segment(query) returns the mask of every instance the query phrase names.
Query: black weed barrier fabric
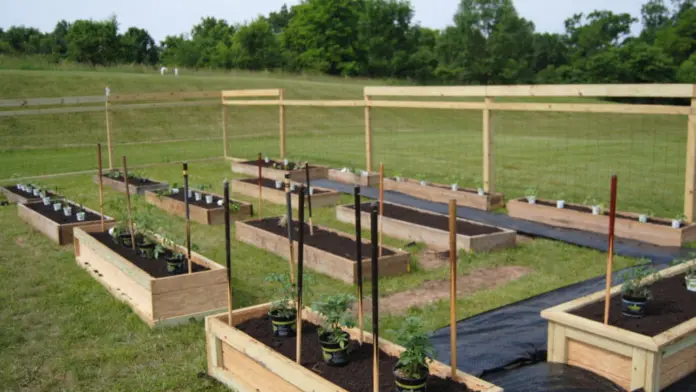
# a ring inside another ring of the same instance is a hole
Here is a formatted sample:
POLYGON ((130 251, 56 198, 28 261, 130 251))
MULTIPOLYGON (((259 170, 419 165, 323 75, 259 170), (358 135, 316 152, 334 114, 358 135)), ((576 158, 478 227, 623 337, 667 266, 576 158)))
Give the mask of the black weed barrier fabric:
POLYGON ((624 392, 625 390, 607 379, 580 368, 568 365, 544 362, 507 371, 499 372, 489 375, 486 380, 502 388, 507 392, 624 392))

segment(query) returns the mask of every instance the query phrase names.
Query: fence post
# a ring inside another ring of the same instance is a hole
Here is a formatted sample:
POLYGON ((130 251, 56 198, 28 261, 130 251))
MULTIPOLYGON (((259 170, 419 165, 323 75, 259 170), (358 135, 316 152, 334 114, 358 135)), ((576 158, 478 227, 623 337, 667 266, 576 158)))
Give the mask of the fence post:
POLYGON ((696 213, 695 209, 696 199, 695 189, 696 183, 696 85, 693 85, 693 90, 691 102, 691 112, 688 118, 687 155, 686 153, 686 175, 685 186, 684 209, 684 214, 689 222, 693 222, 696 217, 696 213))
POLYGON ((280 134, 280 158, 282 159, 286 158, 286 152, 287 154, 286 145, 286 128, 285 107, 283 103, 285 89, 279 89, 279 112, 280 134))
POLYGON ((495 187, 496 183, 495 178, 495 161, 494 142, 493 115, 492 111, 487 106, 493 103, 493 97, 485 97, 484 101, 486 105, 483 111, 483 185, 485 192, 491 193, 495 192, 495 187))
POLYGON ((371 97, 367 95, 364 95, 364 111, 365 131, 366 165, 366 169, 367 173, 372 171, 373 154, 373 142, 371 120, 371 97))
POLYGON ((108 154, 109 170, 113 170, 113 159, 112 161, 113 150, 111 134, 111 129, 109 115, 109 103, 110 89, 107 85, 105 88, 105 119, 107 138, 107 146, 108 154))
POLYGON ((222 123, 223 149, 224 157, 226 160, 229 156, 229 151, 228 130, 228 107, 224 103, 224 97, 222 97, 222 91, 221 93, 222 117, 222 123))

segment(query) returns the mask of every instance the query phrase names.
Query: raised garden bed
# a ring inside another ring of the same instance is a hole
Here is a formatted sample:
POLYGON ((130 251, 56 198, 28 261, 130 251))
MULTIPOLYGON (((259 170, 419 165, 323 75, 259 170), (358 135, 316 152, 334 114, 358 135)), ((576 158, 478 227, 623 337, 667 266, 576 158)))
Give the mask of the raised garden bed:
MULTIPOLYGON (((271 304, 264 304, 233 311, 232 316, 232 326, 228 325, 228 313, 206 317, 206 329, 208 374, 238 392, 275 391, 281 392, 298 391, 372 392, 372 334, 365 332, 363 346, 357 346, 359 331, 355 329, 346 329, 352 339, 351 344, 356 346, 356 351, 351 354, 351 362, 343 367, 330 367, 324 364, 319 348, 316 327, 320 322, 319 316, 307 308, 303 311, 302 358, 301 365, 295 362, 296 338, 273 338, 270 323, 266 318, 271 304)), ((450 367, 436 361, 429 365, 430 375, 427 386, 429 391, 445 392, 458 391, 503 392, 501 388, 458 370, 455 383, 451 378, 450 367)), ((380 339, 380 391, 394 391, 392 368, 403 348, 384 339, 380 339)))
MULTIPOLYGON (((189 199, 189 215, 191 220, 203 224, 211 225, 224 224, 224 210, 223 197, 212 193, 193 190, 191 191, 201 193, 201 200, 196 200, 194 193, 189 199), (212 196, 211 203, 208 203, 210 196, 212 196)), ((146 191, 145 196, 147 202, 156 206, 176 216, 185 217, 185 211, 184 188, 173 188, 177 190, 163 190, 158 192, 146 191)), ((241 201, 230 199, 230 218, 233 220, 242 220, 250 218, 253 214, 253 208, 251 204, 241 201)))
POLYGON ((469 207, 487 211, 504 206, 504 198, 502 193, 485 193, 480 196, 477 189, 463 188, 459 188, 455 191, 451 190, 451 185, 432 183, 421 185, 420 181, 410 179, 400 178, 398 182, 395 178, 384 178, 384 185, 385 190, 395 191, 430 201, 442 203, 447 203, 452 199, 456 200, 457 205, 469 207))
MULTIPOLYGON (((506 207, 510 216, 522 219, 539 222, 554 226, 589 231, 604 234, 608 234, 609 219, 606 213, 593 216, 591 207, 579 204, 565 203, 565 208, 556 208, 556 202, 551 200, 537 199, 535 204, 529 204, 526 197, 508 201, 506 207)), ((684 243, 696 241, 696 224, 690 224, 677 228, 672 228, 672 220, 650 217, 646 223, 638 222, 639 214, 624 212, 616 212, 615 235, 622 238, 632 239, 662 246, 680 246, 684 243)))
MULTIPOLYGON (((355 237, 321 226, 314 225, 314 235, 309 235, 309 226, 305 224, 304 266, 319 272, 348 283, 357 283, 356 245, 355 237)), ((236 222, 236 238, 241 241, 275 253, 287 259, 290 258, 286 227, 280 225, 280 218, 275 217, 241 222, 236 222)), ((380 276, 392 276, 406 273, 410 257, 407 252, 385 247, 383 255, 379 260, 379 268, 380 276)), ((363 239, 362 253, 363 259, 363 279, 369 279, 371 275, 371 251, 370 242, 363 239)), ((293 221, 293 242, 297 242, 299 221, 293 221)), ((298 248, 296 243, 294 249, 296 261, 298 248)))
MULTIPOLYGON (((166 183, 158 182, 150 179, 132 176, 129 172, 128 186, 130 194, 135 194, 144 195, 146 191, 154 191, 168 188, 170 186, 166 183)), ((125 192, 125 185, 122 172, 118 171, 114 171, 102 174, 102 181, 104 186, 108 186, 119 192, 125 192)), ((99 183, 99 178, 97 174, 92 177, 93 182, 97 184, 99 183)))
MULTIPOLYGON (((128 304, 139 317, 151 327, 170 325, 186 322, 191 318, 201 318, 227 309, 227 292, 226 269, 194 251, 191 255, 193 273, 189 274, 184 271, 173 274, 169 272, 166 261, 150 259, 114 241, 108 232, 102 232, 100 224, 76 228, 74 243, 77 264, 86 270, 118 299, 128 304)), ((186 248, 176 245, 176 251, 184 253, 186 248)), ((115 224, 110 222, 109 227, 115 224)), ((162 239, 156 238, 161 243, 162 239)))
MULTIPOLYGON (((29 202, 41 201, 42 197, 39 195, 35 195, 32 191, 31 193, 21 189, 16 185, 10 186, 0 187, 0 191, 4 194, 8 202, 12 203, 25 204, 29 202)), ((46 191, 46 197, 53 197, 57 196, 54 192, 46 191)))
MULTIPOLYGON (((304 167, 300 168, 293 162, 289 162, 290 170, 283 169, 284 161, 269 160, 269 162, 262 161, 262 177, 273 180, 283 180, 285 175, 289 172, 291 181, 302 182, 306 181, 306 173, 304 167)), ((243 174, 254 177, 258 177, 258 160, 250 160, 248 161, 232 161, 231 166, 232 172, 243 174)), ((321 179, 326 179, 328 176, 328 167, 324 166, 309 164, 309 174, 310 180, 321 179)))
POLYGON ((603 324, 604 300, 605 292, 601 291, 542 311, 541 316, 548 320, 548 361, 564 363, 584 368, 600 375, 631 391, 642 387, 647 392, 656 392, 665 388, 696 370, 696 294, 685 289, 684 277, 686 269, 696 261, 685 264, 674 266, 660 272, 660 277, 650 285, 655 298, 648 303, 645 316, 641 318, 630 318, 621 314, 621 285, 612 288, 611 294, 609 326, 603 324))
POLYGON ((352 185, 358 185, 364 187, 371 187, 379 185, 379 174, 377 173, 361 171, 361 175, 349 170, 344 172, 344 169, 329 169, 328 174, 328 179, 339 182, 352 185))
MULTIPOLYGON (((284 183, 281 188, 276 188, 276 181, 282 181, 263 178, 262 183, 263 188, 262 193, 262 198, 276 204, 286 204, 286 199, 284 183)), ((337 204, 340 199, 340 194, 334 190, 312 186, 312 206, 317 207, 328 206, 337 204)), ((230 186, 233 192, 256 198, 258 197, 258 179, 241 179, 232 181, 230 186)), ((299 204, 299 188, 297 185, 291 194, 292 200, 292 207, 297 209, 299 204)))
MULTIPOLYGON (((430 247, 441 250, 449 249, 449 220, 448 216, 410 207, 384 202, 384 213, 382 217, 383 233, 391 237, 412 241, 422 242, 430 247)), ((459 218, 457 218, 457 249, 478 252, 512 247, 516 246, 516 232, 459 218)), ((355 224, 355 209, 353 205, 337 206, 336 213, 337 219, 343 222, 355 224)), ((369 229, 370 221, 370 203, 362 203, 361 208, 361 222, 363 229, 369 229)))
MULTIPOLYGON (((18 212, 18 216, 37 230, 44 234, 54 242, 61 245, 69 244, 73 242, 73 231, 75 228, 87 225, 91 225, 101 220, 101 214, 96 211, 84 207, 85 214, 83 221, 79 221, 77 216, 80 206, 70 201, 61 200, 61 209, 55 212, 53 202, 46 206, 42 201, 23 204, 17 204, 18 212), (64 206, 69 206, 72 210, 70 215, 66 216, 63 210, 64 206)), ((105 216, 105 221, 112 222, 113 218, 105 216)))

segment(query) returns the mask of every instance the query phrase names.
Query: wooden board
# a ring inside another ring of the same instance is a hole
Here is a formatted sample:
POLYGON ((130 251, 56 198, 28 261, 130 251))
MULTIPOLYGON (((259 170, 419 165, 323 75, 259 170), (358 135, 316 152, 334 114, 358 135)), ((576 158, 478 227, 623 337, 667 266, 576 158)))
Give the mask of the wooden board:
MULTIPOLYGON (((568 208, 559 209, 554 207, 528 203, 525 198, 507 201, 508 214, 512 217, 538 222, 554 226, 584 230, 604 234, 608 234, 608 215, 594 215, 572 210, 568 208)), ((696 240, 696 224, 689 224, 677 229, 671 227, 671 220, 656 218, 650 219, 663 221, 669 225, 664 225, 649 223, 639 223, 638 214, 626 212, 617 212, 617 214, 634 217, 632 219, 616 218, 615 225, 615 235, 618 237, 631 239, 663 246, 678 246, 696 240)), ((555 205, 555 201, 538 199, 537 201, 546 201, 555 205)), ((574 205, 589 208, 583 205, 566 203, 566 206, 574 205)))
MULTIPOLYGON (((224 207, 219 206, 209 209, 193 204, 189 204, 189 215, 191 220, 202 224, 211 225, 215 225, 224 224, 224 207)), ((185 202, 165 196, 160 196, 151 191, 145 191, 145 198, 147 202, 174 215, 185 218, 185 202)), ((230 217, 232 221, 249 219, 253 215, 253 206, 249 203, 233 199, 230 200, 240 205, 239 211, 230 211, 230 217)), ((222 196, 207 192, 205 194, 211 194, 218 198, 223 198, 222 196)))
POLYGON ((504 198, 502 193, 488 193, 483 196, 479 196, 476 189, 461 188, 457 191, 452 191, 449 185, 439 184, 433 184, 422 186, 419 181, 408 179, 404 179, 397 181, 392 178, 384 178, 384 184, 385 190, 400 192, 418 198, 441 203, 447 203, 452 199, 456 200, 457 205, 465 206, 487 211, 504 206, 504 198), (466 191, 461 190, 466 189, 466 191))
MULTIPOLYGON (((420 225, 391 217, 381 216, 383 233, 388 236, 400 239, 425 243, 429 247, 440 250, 449 249, 449 232, 447 231, 420 225)), ((516 245, 516 231, 496 227, 500 232, 488 234, 474 235, 457 234, 457 249, 472 252, 488 251, 513 247, 516 245)), ((340 221, 355 225, 355 210, 346 205, 336 207, 336 217, 340 221)), ((363 229, 370 230, 370 216, 369 212, 361 211, 361 224, 363 229)), ((426 214, 441 216, 446 219, 448 216, 415 208, 400 206, 404 208, 408 208, 426 214)), ((463 221, 482 226, 493 227, 485 224, 458 218, 459 221, 463 221)), ((393 204, 386 201, 385 204, 393 204)))
MULTIPOLYGON (((211 270, 159 278, 154 278, 126 259, 114 252, 89 234, 101 231, 100 224, 76 228, 74 242, 77 264, 86 270, 110 292, 118 299, 128 304, 141 319, 151 327, 174 325, 185 322, 192 318, 201 318, 227 309, 227 269, 195 252, 192 252, 192 261, 211 270)), ((110 222, 107 228, 113 226, 115 222, 110 222)), ((182 246, 177 246, 180 251, 184 250, 182 246)))
MULTIPOLYGON (((289 172, 291 181, 300 182, 304 182, 306 178, 306 174, 304 169, 294 170, 289 171, 265 167, 262 167, 262 177, 265 178, 275 180, 284 180, 285 174, 289 172)), ((248 164, 244 161, 238 162, 233 161, 231 164, 231 168, 232 172, 242 174, 256 178, 258 177, 258 166, 255 164, 248 164)), ((310 180, 325 179, 328 177, 328 172, 329 168, 325 166, 310 164, 309 174, 310 180)), ((283 161, 281 159, 276 161, 283 161)))
MULTIPOLYGON (((342 281, 353 284, 357 282, 357 262, 305 244, 304 251, 304 266, 342 281)), ((241 241, 272 252, 286 259, 290 258, 288 237, 278 235, 252 226, 244 222, 237 221, 235 230, 236 238, 241 241)), ((400 250, 384 247, 391 250, 395 254, 382 256, 379 260, 379 268, 380 276, 393 276, 406 273, 410 257, 408 253, 400 250)), ((369 255, 363 255, 363 280, 371 279, 371 261, 369 255)), ((315 229, 320 229, 334 232, 351 239, 356 240, 353 236, 333 230, 327 227, 315 225, 315 229)), ((294 241, 294 260, 297 261, 297 254, 298 250, 297 241, 294 241)), ((363 243, 370 242, 363 239, 363 243)))
MULTIPOLYGON (((131 195, 137 194, 144 195, 146 191, 154 191, 167 188, 170 186, 168 184, 163 182, 159 182, 155 184, 145 185, 140 185, 134 184, 129 181, 129 191, 131 195)), ((121 181, 116 180, 103 176, 102 177, 103 186, 107 186, 112 188, 118 192, 125 193, 125 183, 121 181)), ((99 184, 99 178, 97 174, 92 176, 92 180, 95 184, 99 184)))
MULTIPOLYGON (((327 206, 332 206, 336 204, 340 201, 340 193, 332 189, 322 188, 312 186, 313 189, 322 191, 324 193, 319 193, 315 192, 312 196, 312 207, 317 208, 327 206)), ((249 197, 258 198, 258 184, 246 182, 238 180, 232 180, 230 184, 230 188, 233 192, 241 194, 249 197)), ((262 194, 262 199, 277 204, 286 204, 286 196, 284 188, 282 189, 263 187, 262 194)), ((298 210, 299 202, 299 194, 291 194, 293 208, 298 210)), ((298 185, 301 183, 294 183, 298 185)))
MULTIPOLYGON (((205 326, 207 347, 208 374, 238 392, 279 391, 296 392, 294 391, 349 392, 282 355, 236 328, 228 325, 228 314, 224 313, 207 317, 205 326)), ((457 379, 472 391, 485 392, 503 392, 501 388, 458 370, 457 379)), ((234 311, 232 313, 234 325, 251 318, 266 314, 271 307, 268 303, 234 311)), ((450 367, 435 360, 430 366, 431 375, 445 378, 451 376, 450 367)), ((380 339, 379 344, 381 350, 390 355, 397 355, 405 349, 384 339, 380 339)), ((319 323, 319 316, 306 307, 303 311, 303 319, 313 323, 319 323)), ((359 331, 354 329, 346 329, 353 339, 357 338, 359 331)), ((368 332, 364 332, 365 341, 372 342, 374 337, 368 332)))
MULTIPOLYGON (((67 223, 62 224, 54 221, 36 211, 29 208, 24 204, 17 203, 18 215, 21 219, 45 235, 54 242, 60 245, 73 244, 73 230, 78 227, 94 225, 96 221, 90 221, 67 223)), ((101 216, 99 212, 86 208, 85 211, 101 216)), ((105 222, 113 222, 113 218, 105 216, 105 222)), ((27 204, 34 204, 43 203, 42 201, 35 201, 27 204)), ((77 203, 69 201, 73 206, 77 206, 77 203)))
POLYGON ((364 187, 371 187, 379 185, 379 174, 371 172, 366 175, 358 175, 352 172, 344 172, 339 169, 329 169, 328 174, 328 179, 331 180, 351 185, 358 185, 364 187))
POLYGON ((28 197, 21 194, 15 193, 4 187, 0 187, 0 191, 4 194, 8 202, 13 203, 21 204, 25 204, 29 202, 36 202, 41 200, 41 197, 39 196, 28 197))

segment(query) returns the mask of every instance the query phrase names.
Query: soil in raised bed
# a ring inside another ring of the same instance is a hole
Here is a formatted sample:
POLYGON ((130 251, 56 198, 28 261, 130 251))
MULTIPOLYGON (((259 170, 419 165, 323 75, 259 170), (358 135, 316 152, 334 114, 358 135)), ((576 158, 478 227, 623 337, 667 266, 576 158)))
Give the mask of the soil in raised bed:
MULTIPOLYGON (((284 183, 281 189, 275 187, 275 180, 268 179, 266 178, 262 178, 262 186, 265 188, 271 188, 280 191, 285 192, 284 183)), ((247 178, 240 181, 258 186, 258 179, 247 178)), ((330 192, 328 190, 318 189, 313 186, 313 195, 321 194, 330 192)), ((296 183, 295 190, 291 192, 299 195, 299 187, 296 183)))
MULTIPOLYGON (((304 166, 300 167, 295 167, 292 169, 285 169, 274 167, 274 164, 282 166, 284 162, 280 161, 276 161, 269 158, 269 162, 267 164, 263 159, 261 162, 261 166, 265 168, 272 168, 278 170, 290 171, 301 170, 305 170, 304 166)), ((254 166, 258 167, 258 160, 252 160, 248 161, 240 162, 240 163, 254 166)), ((289 165, 294 165, 297 163, 289 160, 289 165)), ((312 164, 308 166, 312 169, 312 164)))
MULTIPOLYGON (((305 245, 314 247, 351 260, 355 260, 356 256, 356 244, 355 240, 332 231, 324 230, 314 225, 314 235, 310 235, 309 226, 306 222, 304 228, 304 239, 305 245)), ((287 237, 287 226, 279 226, 280 218, 274 217, 257 220, 244 222, 251 226, 282 236, 287 237)), ((362 257, 369 258, 371 254, 371 245, 368 243, 362 243, 362 257)), ((292 240, 297 240, 299 232, 298 228, 299 222, 294 220, 292 224, 293 228, 292 240)), ((393 255, 395 253, 387 248, 383 248, 383 256, 393 255)))
MULTIPOLYGON (((127 183, 139 186, 153 185, 160 184, 159 182, 153 181, 147 178, 143 178, 138 177, 134 178, 129 178, 127 183)), ((124 180, 123 173, 119 172, 119 177, 117 178, 112 178, 108 176, 105 174, 103 174, 103 177, 108 178, 115 181, 124 182, 124 180)))
MULTIPOLYGON (((14 186, 7 186, 4 188, 15 194, 20 195, 26 198, 40 199, 40 196, 36 196, 32 193, 19 189, 16 185, 12 185, 14 186)), ((46 196, 52 197, 56 196, 56 194, 50 191, 46 191, 46 196)))
MULTIPOLYGON (((223 200, 223 198, 217 196, 213 196, 213 203, 210 204, 206 203, 205 195, 210 193, 202 192, 202 199, 196 202, 194 194, 189 200, 189 204, 193 205, 207 209, 215 209, 222 208, 224 207, 217 204, 219 200, 223 200)), ((179 192, 175 194, 162 195, 164 197, 168 197, 184 203, 184 189, 179 187, 179 192)), ((239 203, 232 201, 232 203, 235 203, 241 206, 239 203)))
MULTIPOLYGON (((591 207, 570 204, 566 203, 563 209, 573 210, 574 211, 591 214, 592 212, 591 207)), ((653 219, 649 217, 647 223, 648 223, 666 226, 671 226, 671 221, 653 219)), ((542 200, 536 200, 536 204, 538 204, 549 207, 557 208, 556 203, 542 200)), ((635 216, 631 216, 622 214, 617 212, 616 214, 616 218, 625 219, 635 221, 639 219, 635 216)), ((607 216, 608 214, 606 211, 602 211, 601 215, 607 216)), ((528 201, 526 198, 522 200, 527 203, 528 201)))
MULTIPOLYGON (((302 332, 302 365, 311 371, 346 390, 353 392, 372 392, 373 345, 365 342, 362 346, 356 341, 351 341, 352 351, 350 355, 350 361, 345 367, 335 367, 327 365, 323 360, 317 334, 317 326, 304 320, 302 332)), ((250 336, 271 348, 289 359, 296 360, 296 337, 288 338, 278 338, 273 336, 270 319, 266 315, 237 325, 236 327, 250 336)), ((392 370, 399 359, 380 351, 379 374, 380 391, 394 391, 394 378, 392 370)), ((457 383, 449 379, 443 379, 432 375, 428 380, 427 387, 429 391, 446 392, 464 392, 468 390, 463 384, 457 383)))
MULTIPOLYGON (((429 186, 442 189, 446 189, 451 191, 451 185, 447 185, 434 183, 430 183, 426 186, 429 186)), ((478 194, 478 189, 463 188, 459 187, 456 192, 464 192, 469 193, 478 194)), ((420 186, 420 182, 415 180, 411 180, 405 179, 407 180, 402 180, 403 182, 408 181, 413 184, 416 184, 420 186)), ((489 195, 489 193, 485 191, 484 195, 489 195)), ((396 178, 391 178, 391 180, 396 181, 396 178)), ((483 197, 485 196, 480 196, 483 197)))
MULTIPOLYGON (((671 328, 696 317, 696 293, 688 291, 685 286, 685 274, 680 274, 675 276, 659 280, 650 286, 654 298, 647 303, 645 316, 641 318, 633 318, 622 315, 621 310, 621 295, 614 295, 610 301, 610 310, 609 325, 617 327, 651 337, 659 334, 671 328)), ((572 314, 603 323, 604 315, 604 299, 572 311, 572 314)))
MULTIPOLYGON (((384 203, 384 216, 390 218, 441 230, 445 231, 449 231, 449 216, 431 214, 394 204, 384 203)), ((457 233, 464 235, 471 236, 496 233, 502 232, 502 230, 494 227, 475 224, 457 219, 457 233)), ((361 211, 371 213, 371 203, 363 203, 361 206, 361 211)), ((352 205, 347 208, 354 209, 352 205)))
MULTIPOLYGON (((39 213, 49 219, 57 223, 62 224, 76 223, 80 221, 77 220, 76 214, 79 210, 79 205, 68 203, 72 208, 71 215, 66 217, 61 206, 60 211, 55 211, 52 203, 47 206, 41 202, 33 203, 25 204, 26 207, 39 213)), ((99 215, 86 210, 85 211, 85 222, 90 221, 97 221, 101 219, 99 215)), ((61 205, 65 206, 66 202, 61 200, 61 205)))
MULTIPOLYGON (((124 247, 120 244, 115 243, 111 236, 108 232, 93 232, 89 234, 110 249, 126 259, 153 277, 156 278, 175 276, 167 271, 167 263, 164 257, 157 259, 149 259, 141 256, 139 252, 135 251, 131 248, 124 247)), ((196 263, 192 261, 192 272, 200 272, 209 270, 209 268, 196 263)), ((184 267, 187 272, 188 264, 185 260, 184 267)))

